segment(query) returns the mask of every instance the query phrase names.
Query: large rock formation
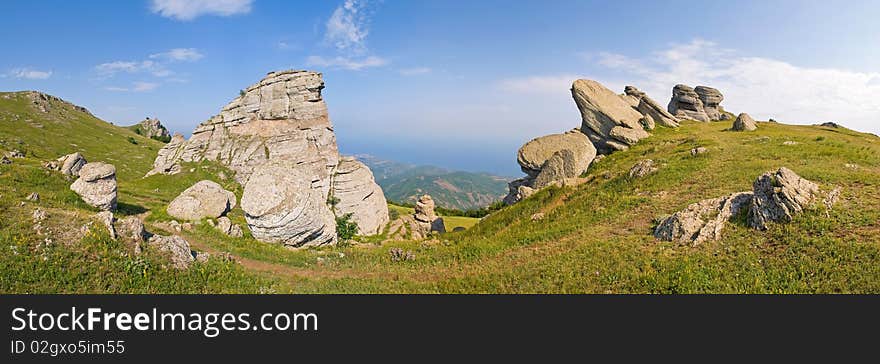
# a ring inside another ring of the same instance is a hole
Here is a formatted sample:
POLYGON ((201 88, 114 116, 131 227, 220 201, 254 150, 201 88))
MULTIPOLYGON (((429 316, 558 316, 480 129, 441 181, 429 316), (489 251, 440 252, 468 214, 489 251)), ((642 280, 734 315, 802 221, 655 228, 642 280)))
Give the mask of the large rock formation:
POLYGON ((337 240, 335 218, 327 204, 328 195, 324 191, 321 185, 313 182, 318 176, 314 175, 315 170, 299 168, 293 161, 278 159, 257 167, 245 186, 241 203, 249 228, 256 239, 268 242, 275 242, 294 247, 315 246, 335 244, 337 240), (314 174, 306 174, 309 170, 314 174))
POLYGON ((331 196, 335 199, 334 212, 339 217, 351 214, 351 221, 358 223, 358 235, 372 235, 380 233, 389 220, 388 205, 381 189, 375 181, 373 174, 367 166, 351 157, 342 157, 333 177, 331 196))
POLYGON ((643 121, 643 126, 648 130, 653 130, 657 124, 668 127, 678 127, 680 120, 670 113, 664 108, 645 93, 639 90, 634 86, 626 86, 624 92, 624 98, 639 112, 644 116, 643 121))
POLYGON ((167 212, 169 215, 178 219, 187 220, 200 220, 204 218, 216 218, 224 214, 228 211, 235 207, 237 198, 234 193, 226 190, 221 186, 213 181, 205 180, 198 182, 185 190, 168 205, 167 212))
POLYGON ((794 214, 801 212, 814 201, 820 191, 817 184, 802 178, 788 168, 782 167, 774 172, 767 172, 757 178, 753 185, 754 195, 749 213, 748 221, 750 226, 762 230, 766 230, 769 222, 790 222, 794 214))
POLYGON ((445 223, 442 217, 438 217, 435 212, 435 204, 432 198, 428 195, 424 195, 419 198, 414 209, 414 214, 400 217, 400 218, 391 222, 388 231, 390 238, 396 240, 402 240, 406 239, 419 240, 423 239, 434 233, 446 233, 445 223))
POLYGON ((94 162, 83 165, 79 172, 79 178, 69 187, 75 192, 88 204, 101 210, 111 211, 115 211, 117 202, 117 183, 115 174, 117 169, 112 165, 100 162, 94 162))
POLYGON ((505 203, 512 204, 525 198, 536 190, 550 185, 568 178, 577 177, 587 170, 596 155, 596 149, 585 134, 576 129, 562 134, 552 134, 533 139, 522 146, 517 153, 517 161, 526 177, 510 182, 509 187, 510 192, 505 199, 505 203))
POLYGON ((322 95, 324 84, 321 73, 306 71, 270 72, 264 79, 246 89, 217 115, 199 125, 188 141, 178 134, 160 151, 150 174, 161 173, 172 174, 180 171, 180 162, 217 161, 235 171, 235 179, 246 187, 241 202, 254 237, 266 241, 279 242, 292 246, 305 246, 335 243, 335 220, 331 202, 339 206, 337 212, 351 213, 365 234, 379 232, 388 218, 387 208, 379 207, 384 197, 366 167, 340 161, 335 136, 322 95), (331 192, 335 189, 342 195, 331 198, 331 192), (356 203, 357 198, 366 199, 356 203), (258 180, 251 181, 258 174, 258 180))
POLYGON ((571 91, 582 118, 581 131, 586 134, 600 153, 606 154, 616 150, 625 150, 639 140, 648 136, 642 125, 642 120, 644 116, 622 97, 595 81, 582 79, 574 81, 571 91))
POLYGON ((155 138, 160 140, 171 137, 171 135, 167 129, 162 125, 160 119, 154 119, 147 117, 146 119, 140 122, 135 125, 135 131, 139 134, 149 138, 155 138))
POLYGON ((719 90, 705 86, 699 86, 692 88, 686 85, 680 84, 673 87, 673 94, 668 106, 669 113, 680 119, 687 119, 699 121, 713 121, 726 120, 729 116, 721 109, 720 104, 723 100, 723 96, 719 90))
POLYGON ((744 113, 740 113, 737 117, 733 123, 732 130, 737 131, 753 131, 757 129, 757 125, 754 119, 752 119, 749 114, 744 113))

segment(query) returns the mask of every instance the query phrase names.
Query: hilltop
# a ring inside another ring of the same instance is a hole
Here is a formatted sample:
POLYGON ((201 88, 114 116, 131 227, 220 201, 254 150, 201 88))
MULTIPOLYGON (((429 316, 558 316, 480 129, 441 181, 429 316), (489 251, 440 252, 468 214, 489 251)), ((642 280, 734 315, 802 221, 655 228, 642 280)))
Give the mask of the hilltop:
MULTIPOLYGON (((242 237, 229 237, 202 223, 180 232, 196 249, 216 255, 227 254, 235 261, 211 260, 183 272, 165 268, 160 256, 128 254, 130 249, 97 228, 71 241, 81 226, 94 223, 95 210, 83 204, 69 189, 70 180, 44 169, 41 163, 78 150, 90 161, 114 163, 118 171, 120 216, 145 216, 149 231, 173 233, 164 207, 182 191, 201 179, 212 179, 241 197, 241 189, 227 169, 212 162, 184 163, 179 174, 144 177, 163 144, 95 118, 84 109, 54 100, 45 112, 29 93, 1 93, 0 98, 0 150, 20 150, 25 156, 0 167, 0 238, 5 253, 0 256, 0 292, 246 292, 427 293, 636 292, 675 293, 880 292, 880 150, 880 138, 839 127, 789 125, 759 121, 757 131, 742 133, 728 131, 734 121, 706 122, 682 121, 679 128, 658 128, 625 151, 616 152, 592 163, 577 185, 551 186, 488 216, 466 231, 448 233, 431 240, 381 242, 382 236, 353 245, 294 250, 256 241, 247 231, 242 237), (750 229, 742 215, 732 218, 720 240, 707 242, 695 247, 657 240, 651 233, 662 218, 698 201, 750 189, 757 175, 786 166, 826 190, 841 187, 841 197, 831 210, 818 206, 796 216, 790 224, 773 224, 766 232, 750 229), (33 234, 32 213, 36 207, 47 211, 54 240, 50 244, 33 234), (654 160, 657 171, 636 179, 628 177, 630 169, 644 158, 654 160), (705 147, 707 152, 692 156, 691 149, 705 147), (27 200, 32 191, 40 195, 39 201, 27 200)), ((233 222, 244 225, 243 212, 238 207, 228 213, 233 222)))
POLYGON ((486 173, 477 173, 462 171, 455 171, 432 166, 417 165, 386 160, 367 154, 359 154, 354 157, 366 164, 373 172, 377 182, 382 188, 387 198, 391 201, 413 204, 423 194, 430 194, 439 206, 450 209, 466 210, 483 208, 501 199, 507 192, 507 184, 511 178, 497 176, 486 173))

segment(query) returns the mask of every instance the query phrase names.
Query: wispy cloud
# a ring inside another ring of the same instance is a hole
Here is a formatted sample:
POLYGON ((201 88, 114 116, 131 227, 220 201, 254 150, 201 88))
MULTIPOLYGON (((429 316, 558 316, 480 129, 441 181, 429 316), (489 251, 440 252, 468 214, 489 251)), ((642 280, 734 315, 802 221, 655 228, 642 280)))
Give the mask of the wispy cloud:
POLYGON ((247 13, 251 12, 253 0, 152 0, 151 9, 153 12, 165 17, 183 21, 189 21, 203 15, 228 16, 247 13))
POLYGON ((346 0, 337 7, 325 24, 324 42, 332 46, 336 54, 332 56, 312 55, 306 58, 306 63, 311 66, 336 68, 357 71, 367 68, 383 66, 390 63, 387 59, 370 54, 366 41, 369 31, 370 11, 368 2, 364 0, 346 0))
POLYGON ((47 79, 51 77, 53 73, 52 71, 45 71, 37 70, 30 68, 18 68, 10 71, 7 75, 10 77, 21 79, 39 80, 43 80, 47 79))
POLYGON ((141 81, 135 82, 130 87, 126 87, 112 86, 105 87, 105 90, 115 92, 145 92, 154 90, 159 87, 159 83, 150 82, 146 82, 141 81))
POLYGON ((150 55, 149 58, 153 59, 157 59, 164 60, 172 62, 194 62, 201 59, 205 56, 196 49, 194 48, 175 48, 166 52, 158 53, 150 55))
POLYGON ((582 77, 575 74, 560 74, 558 75, 548 75, 530 76, 518 78, 510 78, 499 81, 497 87, 503 91, 519 93, 544 93, 555 94, 564 93, 570 95, 569 90, 574 80, 582 77))
POLYGON ((398 71, 400 75, 407 76, 411 76, 427 74, 432 72, 432 69, 427 67, 413 67, 415 68, 410 68, 402 69, 398 71))
POLYGON ((306 65, 321 67, 338 68, 357 71, 367 68, 383 66, 389 63, 387 60, 376 56, 370 56, 363 58, 352 58, 339 56, 331 58, 327 58, 319 56, 309 56, 306 61, 306 65))

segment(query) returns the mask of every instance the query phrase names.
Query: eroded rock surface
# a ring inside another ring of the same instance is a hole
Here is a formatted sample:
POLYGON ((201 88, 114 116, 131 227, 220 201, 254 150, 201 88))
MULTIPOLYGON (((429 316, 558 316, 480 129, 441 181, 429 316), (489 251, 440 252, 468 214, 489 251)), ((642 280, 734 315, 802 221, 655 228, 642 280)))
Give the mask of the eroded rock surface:
POLYGON ((113 165, 100 162, 94 162, 83 165, 79 172, 79 178, 69 187, 74 191, 88 204, 99 209, 109 211, 115 211, 117 200, 117 191, 116 170, 113 165))
POLYGON ((375 181, 373 174, 367 166, 353 158, 343 157, 335 171, 332 183, 332 197, 336 199, 334 211, 337 217, 351 214, 351 221, 358 223, 358 235, 372 235, 380 233, 389 220, 388 205, 381 188, 375 181))
POLYGON ((148 246, 168 255, 170 259, 172 267, 183 270, 188 268, 195 260, 195 254, 192 250, 189 243, 183 238, 177 235, 171 236, 167 236, 153 235, 148 242, 148 246))
POLYGON ((136 124, 141 135, 150 138, 170 138, 171 136, 168 130, 164 127, 159 119, 152 118, 148 118, 136 124))
POLYGON ((802 178, 790 169, 783 167, 774 172, 767 172, 757 178, 753 185, 754 194, 748 219, 749 225, 757 229, 766 230, 769 222, 790 222, 793 215, 801 212, 815 201, 820 189, 817 184, 802 178))
POLYGON ((643 115, 637 111, 629 102, 597 82, 591 80, 579 79, 574 82, 571 89, 573 97, 582 117, 581 131, 586 134, 600 153, 606 154, 616 150, 625 150, 640 139, 648 136, 642 125, 643 115))
POLYGON ((214 181, 204 180, 198 182, 185 190, 168 205, 167 212, 169 215, 178 219, 187 220, 200 220, 204 218, 216 218, 224 214, 236 206, 236 197, 234 193, 226 190, 214 181))
POLYGON ((733 124, 732 130, 737 131, 752 131, 757 130, 757 125, 754 119, 750 118, 752 117, 746 113, 742 113, 737 116, 733 124))
POLYGON ((556 153, 565 150, 569 151, 573 170, 578 174, 585 172, 596 155, 596 149, 585 134, 577 130, 573 130, 562 134, 552 134, 536 138, 524 144, 517 152, 517 160, 523 172, 532 177, 536 177, 540 174, 548 160, 552 158, 556 153))
POLYGON ((752 192, 739 192, 728 196, 704 200, 690 205, 686 208, 664 219, 656 228, 654 234, 657 239, 668 241, 672 241, 695 246, 707 241, 719 239, 725 225, 732 217, 749 208, 752 197, 752 192))
POLYGON ((699 121, 709 121, 710 119, 706 113, 701 99, 694 89, 686 85, 680 84, 673 87, 673 94, 668 107, 669 113, 680 119, 687 119, 699 121))

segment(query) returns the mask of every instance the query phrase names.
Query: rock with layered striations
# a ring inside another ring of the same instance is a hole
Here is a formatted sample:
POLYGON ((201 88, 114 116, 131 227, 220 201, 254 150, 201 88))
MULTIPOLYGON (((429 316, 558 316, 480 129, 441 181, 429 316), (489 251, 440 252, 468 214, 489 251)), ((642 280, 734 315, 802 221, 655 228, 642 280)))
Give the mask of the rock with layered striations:
POLYGON ((585 134, 577 130, 572 130, 562 134, 551 134, 533 139, 522 146, 517 153, 517 160, 523 172, 530 176, 535 177, 540 174, 546 162, 558 152, 563 150, 567 150, 571 152, 574 171, 578 174, 582 173, 587 170, 596 155, 596 149, 592 144, 585 134))
POLYGON ((227 216, 223 216, 217 219, 216 229, 220 231, 226 235, 233 237, 243 237, 243 232, 240 226, 236 224, 233 224, 231 220, 227 216))
POLYGON ((643 115, 637 111, 627 100, 595 81, 582 79, 574 81, 571 91, 582 118, 581 131, 586 134, 600 153, 606 154, 616 150, 624 150, 642 138, 648 136, 642 125, 643 115))
POLYGON ((669 112, 645 93, 639 90, 634 86, 625 86, 625 97, 635 109, 644 116, 643 125, 648 131, 654 129, 655 125, 661 125, 667 127, 678 127, 680 120, 669 112))
POLYGON ((578 171, 577 165, 577 160, 574 154, 571 150, 565 149, 557 152, 549 159, 545 163, 542 168, 540 173, 536 176, 532 187, 536 189, 540 189, 568 178, 578 177, 582 171, 578 171))
POLYGON ((437 217, 434 210, 435 208, 435 203, 430 195, 423 195, 417 200, 414 210, 414 218, 418 221, 429 223, 434 221, 437 217))
POLYGON ((509 193, 503 200, 506 205, 512 205, 530 196, 535 193, 535 189, 533 188, 535 177, 527 176, 511 181, 508 185, 509 193))
POLYGON ((701 99, 694 89, 686 85, 681 84, 674 86, 672 97, 668 106, 668 112, 676 117, 680 119, 687 119, 699 121, 709 121, 710 119, 706 113, 701 99))
POLYGON ((80 170, 87 162, 80 152, 76 152, 58 158, 54 166, 58 168, 52 168, 58 170, 63 174, 73 176, 78 176, 80 170))
POLYGON ((221 186, 215 182, 207 180, 202 180, 185 190, 168 205, 167 212, 169 215, 178 219, 187 220, 200 220, 204 218, 216 218, 224 214, 228 211, 235 207, 237 199, 234 193, 226 190, 221 186))
POLYGON ((318 246, 337 243, 335 216, 327 203, 328 195, 324 192, 322 184, 313 182, 317 180, 316 170, 288 160, 273 160, 256 168, 245 185, 241 203, 248 226, 256 239, 267 242, 275 242, 294 247, 318 246))
POLYGON ((159 139, 170 138, 171 136, 168 130, 164 127, 159 119, 155 119, 147 117, 146 119, 140 122, 135 125, 136 129, 139 134, 149 138, 155 138, 159 139))
POLYGON ((177 235, 171 236, 167 236, 153 235, 148 241, 148 245, 163 254, 167 254, 171 261, 172 267, 182 270, 188 268, 195 260, 195 254, 192 250, 189 243, 183 238, 177 235))
POLYGON ((732 217, 749 208, 752 197, 752 192, 739 192, 724 197, 709 199, 694 203, 666 218, 655 228, 654 236, 660 240, 669 241, 695 246, 705 242, 719 239, 725 225, 732 217))
POLYGON ((708 118, 713 121, 725 120, 727 116, 720 107, 720 104, 723 100, 723 96, 720 91, 714 88, 706 86, 697 86, 694 90, 700 98, 702 102, 704 111, 708 118))
POLYGON ((115 211, 117 200, 117 191, 116 170, 113 165, 100 162, 94 162, 83 165, 79 172, 79 178, 69 187, 75 192, 88 204, 101 210, 110 211, 115 211))
POLYGON ((753 119, 746 113, 742 113, 737 116, 733 124, 732 130, 737 131, 753 131, 757 129, 757 125, 754 119, 753 119))
POLYGON ((389 220, 387 203, 381 188, 375 181, 373 174, 367 166, 353 158, 343 157, 336 168, 332 183, 332 190, 331 194, 335 201, 334 211, 337 216, 351 215, 351 221, 357 223, 359 235, 372 235, 380 233, 389 220))
POLYGON ((751 227, 762 230, 767 230, 769 222, 791 222, 793 215, 801 212, 814 202, 819 192, 819 188, 817 184, 802 178, 788 168, 782 167, 774 172, 767 172, 757 178, 753 185, 754 196, 749 213, 748 222, 751 227))

